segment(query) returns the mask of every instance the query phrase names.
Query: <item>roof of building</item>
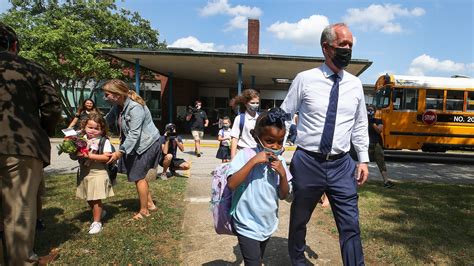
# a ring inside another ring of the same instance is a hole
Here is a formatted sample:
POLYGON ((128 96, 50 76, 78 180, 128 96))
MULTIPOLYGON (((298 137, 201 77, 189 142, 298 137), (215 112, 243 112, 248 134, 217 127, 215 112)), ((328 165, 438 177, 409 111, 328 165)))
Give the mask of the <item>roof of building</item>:
MULTIPOLYGON (((165 50, 149 50, 126 48, 118 49, 100 49, 101 52, 118 59, 135 64, 137 58, 141 66, 148 69, 166 76, 173 72, 173 77, 183 79, 193 80, 205 84, 237 84, 238 67, 238 63, 242 63, 242 75, 244 84, 250 85, 252 81, 252 76, 255 76, 255 88, 278 88, 274 79, 293 79, 299 72, 319 66, 325 61, 323 57, 292 56, 282 55, 272 55, 264 54, 252 55, 240 53, 208 52, 194 51, 190 49, 181 49, 173 48, 165 50)), ((371 61, 359 59, 353 59, 345 70, 357 76, 363 73, 372 63, 371 61)))

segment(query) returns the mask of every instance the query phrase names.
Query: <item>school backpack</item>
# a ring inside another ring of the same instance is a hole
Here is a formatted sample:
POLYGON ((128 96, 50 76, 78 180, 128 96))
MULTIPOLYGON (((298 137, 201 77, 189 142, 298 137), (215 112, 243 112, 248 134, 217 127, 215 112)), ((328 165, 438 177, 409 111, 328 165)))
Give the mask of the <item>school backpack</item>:
MULTIPOLYGON (((243 112, 239 114, 239 120, 240 118, 239 125, 240 132, 239 135, 239 139, 241 138, 243 131, 245 120, 245 112, 243 112)), ((259 112, 257 112, 257 115, 259 115, 259 112)))
POLYGON ((239 126, 240 131, 239 135, 239 139, 241 138, 243 131, 245 120, 245 113, 240 113, 239 116, 240 117, 239 126))
MULTIPOLYGON (((112 162, 114 163, 106 164, 105 165, 105 169, 112 184, 113 185, 114 185, 118 182, 116 180, 118 171, 118 167, 116 162, 112 162)), ((99 141, 98 154, 103 154, 105 143, 108 138, 104 136, 102 136, 99 141)), ((115 152, 115 148, 111 143, 111 148, 112 152, 115 152)))
MULTIPOLYGON (((225 163, 216 167, 212 173, 211 194, 211 199, 210 203, 213 214, 214 227, 217 234, 223 234, 234 235, 233 225, 231 213, 241 195, 234 195, 237 200, 233 203, 233 193, 227 185, 228 172, 230 168, 230 163, 225 163)), ((255 150, 246 147, 244 150, 248 162, 255 154, 255 150)))

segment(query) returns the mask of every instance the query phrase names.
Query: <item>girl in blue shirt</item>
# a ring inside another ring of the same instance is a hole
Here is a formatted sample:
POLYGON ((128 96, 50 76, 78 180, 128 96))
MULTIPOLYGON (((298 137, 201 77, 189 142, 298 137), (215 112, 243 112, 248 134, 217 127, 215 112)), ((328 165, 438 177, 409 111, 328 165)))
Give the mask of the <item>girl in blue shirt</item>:
POLYGON ((282 109, 273 107, 270 111, 260 114, 256 122, 255 129, 250 132, 258 144, 257 148, 246 148, 238 152, 230 166, 227 186, 233 191, 233 202, 231 212, 237 237, 245 265, 261 265, 264 251, 270 237, 276 230, 278 226, 278 200, 287 198, 289 194, 289 181, 291 177, 284 159, 281 155, 283 151, 283 143, 286 131, 285 126, 287 116, 282 109), (248 156, 253 153, 253 157, 248 156))

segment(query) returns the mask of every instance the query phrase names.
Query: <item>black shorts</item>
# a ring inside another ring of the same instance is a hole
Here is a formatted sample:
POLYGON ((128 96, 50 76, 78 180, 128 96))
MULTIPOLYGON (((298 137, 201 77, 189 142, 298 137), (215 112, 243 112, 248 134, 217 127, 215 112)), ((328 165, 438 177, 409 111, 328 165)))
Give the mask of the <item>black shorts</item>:
MULTIPOLYGON (((179 167, 182 163, 187 162, 183 159, 179 158, 173 158, 169 167, 171 170, 175 170, 179 169, 179 167)), ((165 160, 160 160, 159 164, 162 168, 163 166, 163 161, 165 160)))

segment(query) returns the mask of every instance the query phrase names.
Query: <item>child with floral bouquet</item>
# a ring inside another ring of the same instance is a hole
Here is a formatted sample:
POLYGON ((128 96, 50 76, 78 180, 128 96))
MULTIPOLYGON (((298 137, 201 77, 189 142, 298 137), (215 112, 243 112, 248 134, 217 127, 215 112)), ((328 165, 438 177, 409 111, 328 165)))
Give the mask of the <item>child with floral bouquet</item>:
POLYGON ((66 153, 71 155, 75 155, 78 153, 88 153, 87 141, 85 138, 77 136, 78 135, 73 135, 69 136, 66 136, 63 141, 62 143, 57 146, 58 154, 59 155, 63 154, 61 153, 66 153))
POLYGON ((112 147, 108 138, 105 140, 102 154, 98 154, 99 144, 102 137, 106 137, 106 126, 104 118, 100 114, 92 113, 82 122, 81 127, 84 137, 87 141, 87 152, 78 150, 77 155, 80 166, 77 183, 76 197, 87 201, 92 210, 93 220, 88 232, 90 234, 98 234, 102 229, 102 225, 101 220, 105 214, 105 210, 103 210, 102 200, 114 195, 111 182, 105 169, 107 160, 108 161, 112 152, 112 147))

